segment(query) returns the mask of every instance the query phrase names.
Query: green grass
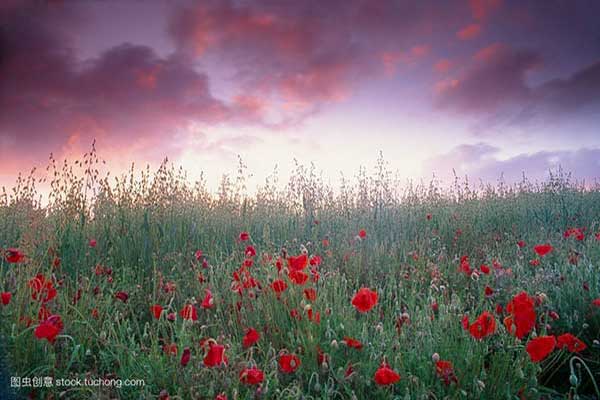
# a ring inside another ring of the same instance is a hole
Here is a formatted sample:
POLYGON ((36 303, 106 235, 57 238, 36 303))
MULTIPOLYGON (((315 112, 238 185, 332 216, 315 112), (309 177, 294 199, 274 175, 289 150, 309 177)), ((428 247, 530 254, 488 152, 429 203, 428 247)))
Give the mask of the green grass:
POLYGON ((144 387, 115 387, 21 388, 14 393, 41 398, 159 398, 161 392, 173 398, 212 399, 223 391, 231 399, 262 398, 291 399, 471 399, 566 398, 570 394, 592 399, 596 394, 593 383, 600 370, 600 309, 590 303, 600 296, 599 268, 600 190, 576 185, 565 175, 554 176, 546 183, 474 188, 463 182, 443 191, 437 184, 412 186, 401 192, 383 166, 371 177, 361 174, 356 182, 333 192, 313 171, 300 167, 284 191, 269 183, 253 197, 245 196, 243 165, 237 180, 224 180, 218 196, 209 195, 203 184, 188 185, 183 174, 165 164, 157 173, 122 178, 116 182, 100 177, 94 152, 84 158, 82 179, 68 168, 50 170, 53 182, 49 205, 39 205, 33 180, 22 180, 20 188, 0 198, 0 248, 19 247, 26 255, 26 261, 16 265, 0 260, 0 290, 13 293, 11 304, 0 307, 0 336, 7 353, 5 362, 10 376, 68 378, 101 377, 144 380, 144 387), (472 321, 484 310, 494 311, 522 290, 533 296, 545 294, 545 301, 536 307, 538 327, 521 342, 508 333, 502 322, 506 314, 496 315, 497 331, 479 342, 460 326, 465 312, 472 321), (319 282, 296 286, 283 274, 290 288, 278 299, 268 285, 278 276, 275 259, 303 252, 322 257, 319 282), (64 328, 53 344, 34 336, 40 304, 32 299, 28 281, 38 273, 53 279, 59 293, 46 307, 63 318, 64 328), (568 333, 576 334, 589 347, 568 367, 573 354, 558 349, 540 364, 531 362, 524 346, 533 335, 568 333), (233 272, 243 264, 248 243, 257 248, 251 274, 261 284, 240 296, 231 290, 233 272), (226 368, 204 368, 200 341, 208 337, 224 345, 229 362, 226 368), (508 274, 493 273, 474 279, 459 272, 459 258, 467 254, 473 268, 498 262, 508 274), (368 313, 357 313, 350 301, 359 287, 368 287, 378 292, 378 304, 368 313), (183 321, 178 311, 188 302, 202 302, 206 288, 213 290, 214 308, 199 308, 197 322, 183 321), (378 387, 372 377, 384 358, 402 377, 394 386, 378 387), (287 375, 278 370, 277 358, 282 348, 299 356, 302 364, 295 373, 287 375), (434 354, 453 363, 458 383, 446 385, 435 372, 434 354), (265 380, 259 387, 240 384, 240 370, 254 364, 264 371, 265 380), (536 268, 528 263, 536 257, 532 246, 550 242, 555 248, 536 268), (262 334, 258 344, 248 349, 241 347, 245 327, 254 327, 262 334), (562 237, 569 227, 586 228, 584 241, 562 237), (341 342, 348 335, 363 342, 362 350, 350 349, 341 342), (166 310, 159 321, 149 313, 152 304, 161 304, 166 310), (97 264, 112 269, 111 281, 94 273, 97 264), (167 356, 162 349, 163 343, 177 343, 178 356, 167 356), (317 301, 309 302, 302 295, 306 287, 317 288, 317 301), (179 364, 183 348, 191 348, 191 361, 185 368, 179 364), (307 320, 307 304, 321 315, 320 324, 307 320), (201 248, 209 268, 203 268, 193 253, 201 248), (317 347, 327 355, 328 363, 317 364, 317 347), (173 281, 176 291, 166 293, 159 284, 173 281), (126 304, 113 296, 119 290, 130 294, 126 304), (250 242, 238 241, 240 231, 250 232, 250 242), (496 291, 490 298, 483 295, 486 284, 496 291), (302 320, 291 318, 290 309, 298 309, 302 320), (356 373, 346 379, 345 372, 350 363, 356 373), (578 254, 577 266, 568 261, 574 251, 578 254), (177 313, 175 322, 165 319, 169 312, 177 313), (366 239, 356 238, 360 229, 366 229, 366 239), (561 317, 555 321, 547 316, 552 310, 561 317), (522 250, 516 244, 520 239, 528 244, 522 250), (96 239, 97 247, 89 247, 89 239, 96 239), (435 301, 440 307, 434 314, 431 306, 435 301), (53 267, 54 258, 60 258, 60 267, 53 267), (207 281, 198 282, 200 271, 207 281), (79 289, 80 300, 72 301, 79 289))

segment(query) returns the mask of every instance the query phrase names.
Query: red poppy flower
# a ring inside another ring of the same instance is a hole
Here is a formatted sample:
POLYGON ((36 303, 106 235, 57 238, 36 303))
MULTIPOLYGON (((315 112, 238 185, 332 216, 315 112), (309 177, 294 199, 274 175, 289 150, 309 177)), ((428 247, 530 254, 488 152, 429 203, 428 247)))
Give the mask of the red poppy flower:
POLYGON ((278 296, 284 291, 286 290, 288 286, 287 286, 286 282, 280 279, 276 279, 278 280, 274 280, 271 284, 271 287, 277 295, 278 296))
POLYGON ((532 266, 536 267, 540 265, 541 262, 540 259, 536 259, 538 258, 530 260, 529 264, 532 266))
POLYGON ((189 347, 185 347, 182 353, 181 359, 180 362, 181 366, 183 367, 187 366, 191 358, 191 352, 189 347))
POLYGON ((427 220, 431 220, 432 219, 432 215, 433 214, 430 213, 426 214, 426 218, 427 220))
POLYGON ((249 328, 243 338, 242 343, 244 348, 247 348, 253 345, 260 339, 260 335, 258 331, 257 330, 253 328, 249 328))
POLYGON ((313 312, 312 308, 309 308, 307 311, 307 315, 309 320, 319 324, 321 319, 320 314, 320 312, 313 312))
POLYGON ((303 318, 302 317, 298 311, 298 310, 294 308, 295 309, 290 310, 290 314, 291 318, 295 319, 299 321, 303 318))
POLYGON ((379 368, 374 375, 374 380, 377 385, 389 385, 397 383, 400 379, 400 375, 390 368, 388 364, 384 360, 381 364, 379 368))
POLYGON ((549 244, 542 244, 534 246, 534 251, 541 257, 542 257, 553 251, 554 247, 549 244))
POLYGON ((97 309, 95 308, 93 309, 92 309, 91 313, 92 317, 96 319, 99 318, 99 313, 97 309))
POLYGON ((304 296, 307 300, 311 301, 315 301, 317 297, 317 293, 316 289, 312 288, 306 288, 308 289, 304 289, 304 296))
POLYGON ((486 285, 484 291, 486 296, 492 296, 494 294, 494 290, 490 287, 486 285))
POLYGON ((242 241, 248 241, 250 237, 249 233, 245 231, 242 231, 239 235, 239 240, 242 241))
POLYGON ((209 289, 205 289, 205 296, 201 304, 201 307, 205 309, 207 309, 212 308, 214 304, 214 300, 212 294, 212 293, 209 289))
POLYGON ((458 380, 454 372, 453 365, 450 361, 439 360, 435 362, 436 373, 440 379, 444 381, 445 385, 449 385, 453 382, 457 384, 458 380))
POLYGON ((190 320, 195 321, 198 319, 197 312, 196 308, 191 304, 186 304, 180 311, 180 316, 185 320, 190 320))
POLYGON ((361 229, 358 234, 358 236, 362 239, 366 238, 367 234, 365 230, 363 229, 361 229))
POLYGON ((471 269, 469 261, 468 256, 464 255, 466 256, 462 256, 460 260, 460 268, 459 266, 460 271, 464 273, 468 276, 470 276, 472 272, 471 269))
POLYGON ((204 365, 208 367, 215 367, 228 364, 228 359, 225 355, 225 346, 214 343, 210 343, 208 350, 203 360, 204 365))
POLYGON ((518 247, 521 248, 525 247, 526 245, 526 243, 522 240, 521 240, 517 242, 518 247))
POLYGON ((345 336, 347 337, 344 337, 343 341, 349 348, 353 348, 358 350, 362 349, 363 345, 360 341, 350 337, 345 336))
POLYGON ((373 291, 368 288, 361 288, 355 295, 352 300, 352 304, 360 313, 365 313, 372 309, 376 305, 378 300, 378 296, 376 291, 373 291))
MULTIPOLYGON (((323 247, 328 247, 329 245, 330 244, 328 239, 323 239, 322 242, 323 247)), ((600 233, 598 234, 599 236, 600 234, 600 233)))
POLYGON ((509 332, 518 338, 521 339, 531 331, 535 325, 536 317, 534 306, 534 300, 528 296, 526 292, 521 292, 512 299, 507 305, 506 309, 511 315, 504 319, 504 324, 509 332))
POLYGON ((465 314, 461 319, 461 324, 464 330, 468 330, 470 325, 469 319, 468 315, 465 314))
POLYGON ((312 266, 318 266, 320 265, 322 261, 320 256, 316 255, 313 255, 309 260, 309 264, 312 266))
POLYGON ((1 300, 2 304, 6 306, 7 305, 10 303, 12 297, 12 293, 10 292, 2 292, 0 295, 1 300))
POLYGON ((301 364, 301 362, 298 356, 294 354, 282 354, 279 358, 278 363, 280 368, 283 373, 289 374, 294 372, 298 369, 301 364))
POLYGON ((55 298, 57 294, 57 291, 52 281, 45 278, 43 274, 39 274, 33 278, 28 281, 28 285, 32 290, 32 299, 37 301, 41 301, 44 303, 48 302, 55 298))
POLYGON ((157 304, 156 304, 150 307, 151 314, 154 316, 155 319, 159 319, 163 310, 163 308, 161 305, 157 304))
POLYGON ((50 343, 54 343, 56 336, 60 333, 63 328, 63 323, 59 315, 51 315, 41 323, 37 326, 34 332, 35 337, 39 339, 47 339, 50 343))
POLYGON ((598 299, 594 299, 591 304, 597 307, 600 307, 600 298, 596 298, 598 299))
POLYGON ((585 343, 581 340, 575 336, 570 333, 566 333, 557 337, 557 347, 560 349, 566 347, 568 351, 572 353, 584 351, 587 347, 585 343))
POLYGON ((215 397, 215 400, 228 400, 227 396, 224 392, 219 394, 215 397))
POLYGON ((246 368, 240 372, 239 378, 241 383, 248 385, 257 385, 263 382, 264 378, 264 374, 261 370, 256 367, 246 368))
POLYGON ((564 238, 574 237, 578 241, 582 241, 585 239, 584 228, 571 228, 564 232, 564 238))
POLYGON ((479 340, 491 335, 495 333, 496 329, 496 321, 492 314, 488 311, 484 311, 469 327, 469 331, 472 337, 479 340))
POLYGON ((199 261, 201 258, 203 254, 202 250, 197 250, 194 254, 197 261, 199 261))
POLYGON ((481 265, 480 268, 481 272, 487 275, 488 274, 490 273, 490 268, 486 265, 481 265))
POLYGON ((90 239, 89 242, 89 246, 93 248, 96 247, 97 243, 98 242, 94 239, 90 239))
POLYGON ((299 271, 304 269, 308 264, 308 258, 306 254, 301 254, 301 255, 289 257, 287 260, 288 268, 291 270, 299 271))
POLYGON ((250 245, 246 247, 245 252, 246 257, 253 257, 256 255, 256 251, 254 247, 255 246, 250 245))
POLYGON ((123 291, 120 291, 115 294, 115 298, 119 299, 121 301, 126 303, 127 302, 129 297, 128 293, 127 293, 123 291))
POLYGON ((288 276, 292 282, 296 284, 297 285, 304 285, 307 281, 309 277, 305 272, 297 270, 291 270, 288 274, 288 276))
POLYGON ((167 344, 163 345, 162 349, 165 354, 170 356, 173 355, 173 356, 177 355, 178 349, 177 350, 177 345, 174 343, 170 343, 172 344, 167 344))
POLYGON ((19 263, 25 260, 25 254, 18 249, 16 248, 8 248, 6 251, 5 257, 7 262, 12 263, 19 263))
POLYGON ((545 359, 554 349, 556 345, 556 338, 553 336, 539 336, 529 341, 526 346, 526 350, 530 357, 533 362, 539 362, 545 359))

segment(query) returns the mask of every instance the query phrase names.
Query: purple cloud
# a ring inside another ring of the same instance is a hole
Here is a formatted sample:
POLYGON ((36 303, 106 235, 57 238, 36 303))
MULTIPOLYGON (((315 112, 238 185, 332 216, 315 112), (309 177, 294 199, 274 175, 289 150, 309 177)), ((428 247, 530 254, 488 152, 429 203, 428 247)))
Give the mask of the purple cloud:
POLYGON ((531 181, 548 179, 550 171, 557 171, 559 167, 566 172, 572 173, 577 179, 592 182, 597 179, 600 168, 600 148, 582 148, 577 150, 551 151, 540 151, 527 154, 522 154, 506 159, 497 157, 501 149, 485 143, 457 146, 447 153, 430 158, 423 165, 424 176, 433 174, 445 181, 451 181, 452 176, 449 172, 454 169, 459 178, 467 176, 472 181, 494 182, 503 177, 505 181, 515 183, 521 181, 524 176, 531 181))

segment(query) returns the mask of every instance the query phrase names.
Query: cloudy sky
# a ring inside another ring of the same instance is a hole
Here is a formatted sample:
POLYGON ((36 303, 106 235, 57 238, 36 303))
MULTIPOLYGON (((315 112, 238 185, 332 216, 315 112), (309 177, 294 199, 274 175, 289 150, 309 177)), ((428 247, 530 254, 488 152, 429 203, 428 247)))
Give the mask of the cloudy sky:
POLYGON ((332 0, 326 1, 159 1, 38 1, 4 0, 0 3, 0 184, 6 184, 35 165, 44 167, 51 152, 58 158, 78 158, 95 140, 100 154, 117 173, 132 163, 157 165, 165 156, 188 170, 192 178, 202 171, 215 183, 222 173, 234 172, 239 154, 259 183, 277 165, 283 176, 292 168, 294 158, 304 163, 314 162, 328 177, 353 176, 361 165, 372 168, 381 150, 392 168, 407 178, 447 177, 452 173, 495 182, 502 172, 508 180, 518 180, 523 174, 539 180, 559 164, 579 178, 600 177, 600 1, 457 0, 453 1, 332 0))

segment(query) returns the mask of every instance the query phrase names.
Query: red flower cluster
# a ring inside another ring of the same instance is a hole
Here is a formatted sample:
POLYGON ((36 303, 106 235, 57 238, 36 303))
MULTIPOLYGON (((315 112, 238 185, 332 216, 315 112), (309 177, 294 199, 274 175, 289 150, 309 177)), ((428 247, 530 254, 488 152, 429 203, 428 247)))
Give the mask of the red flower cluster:
POLYGON ((46 279, 43 274, 39 274, 33 278, 29 280, 28 284, 32 291, 31 295, 33 300, 40 301, 44 303, 48 302, 55 298, 57 294, 57 291, 51 279, 46 279))

